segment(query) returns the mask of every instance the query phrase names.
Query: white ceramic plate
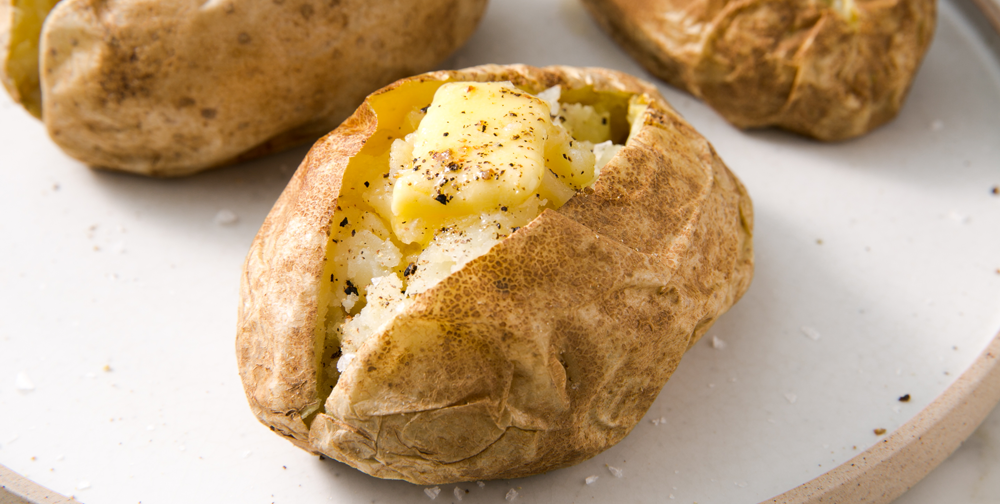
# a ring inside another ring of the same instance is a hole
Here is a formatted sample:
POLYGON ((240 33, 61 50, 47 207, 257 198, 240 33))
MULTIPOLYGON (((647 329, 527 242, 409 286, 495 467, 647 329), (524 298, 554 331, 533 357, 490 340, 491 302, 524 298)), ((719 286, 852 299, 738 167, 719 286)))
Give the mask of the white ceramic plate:
MULTIPOLYGON (((754 283, 742 301, 689 353, 644 420, 621 444, 578 466, 530 478, 458 485, 466 502, 501 502, 512 487, 522 503, 614 502, 758 503, 828 471, 880 441, 876 427, 894 431, 944 391, 1000 331, 1000 197, 990 193, 1000 180, 1000 56, 971 26, 959 3, 942 1, 936 38, 899 118, 859 140, 829 145, 775 131, 739 132, 691 97, 661 85, 665 97, 708 138, 749 189, 755 203, 757 267, 754 283), (623 469, 616 479, 606 466, 623 469), (714 349, 713 336, 726 345, 714 349)), ((93 171, 66 157, 48 139, 39 123, 1 97, 0 258, 0 463, 54 490, 89 503, 264 502, 428 502, 422 487, 373 479, 339 463, 309 456, 258 424, 247 407, 236 370, 233 343, 240 265, 255 231, 305 152, 305 148, 181 180, 157 180, 93 171)), ((561 64, 615 68, 650 78, 597 28, 575 0, 494 0, 473 40, 444 66, 459 67, 485 63, 561 64)), ((457 502, 450 484, 435 501, 457 502)))

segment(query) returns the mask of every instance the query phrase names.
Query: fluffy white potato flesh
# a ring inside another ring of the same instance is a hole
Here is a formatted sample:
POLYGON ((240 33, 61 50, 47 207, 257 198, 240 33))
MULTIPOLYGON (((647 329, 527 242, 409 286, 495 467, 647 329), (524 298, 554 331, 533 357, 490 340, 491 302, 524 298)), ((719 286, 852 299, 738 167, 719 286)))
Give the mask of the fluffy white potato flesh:
POLYGON ((535 96, 508 83, 413 83, 405 101, 392 93, 406 94, 405 89, 388 92, 374 103, 380 127, 346 169, 329 240, 317 335, 318 386, 321 397, 327 396, 362 344, 408 306, 410 301, 535 218, 545 208, 555 209, 597 180, 601 169, 622 146, 626 138, 613 138, 611 123, 614 108, 618 122, 633 132, 646 105, 618 97, 619 104, 559 102, 560 90, 557 86, 535 96), (387 111, 379 114, 380 102, 387 111))

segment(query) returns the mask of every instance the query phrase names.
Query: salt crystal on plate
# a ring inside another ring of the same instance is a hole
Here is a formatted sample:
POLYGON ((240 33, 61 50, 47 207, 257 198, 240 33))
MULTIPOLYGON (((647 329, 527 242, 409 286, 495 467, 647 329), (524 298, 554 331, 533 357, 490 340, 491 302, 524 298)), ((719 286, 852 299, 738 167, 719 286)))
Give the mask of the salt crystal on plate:
POLYGON ((248 450, 243 453, 243 458, 245 459, 249 458, 252 454, 252 451, 248 450))
POLYGON ((712 336, 711 344, 714 349, 719 349, 717 350, 725 349, 727 345, 724 341, 720 339, 716 336, 712 336))
POLYGON ((607 467, 609 471, 614 476, 617 478, 621 478, 623 475, 623 470, 609 465, 607 467))
POLYGON ((235 213, 230 210, 226 209, 222 209, 217 212, 214 219, 216 224, 223 225, 230 225, 234 224, 238 221, 238 217, 235 213))
POLYGON ((673 494, 669 494, 669 499, 675 499, 675 496, 673 494))
POLYGON ((965 224, 971 221, 970 217, 953 210, 948 215, 948 217, 958 223, 965 224))
POLYGON ((151 431, 155 430, 155 425, 151 424, 150 424, 146 426, 147 431, 151 431))
POLYGON ((436 498, 439 494, 441 490, 438 486, 434 486, 436 487, 428 488, 424 488, 424 493, 432 500, 436 499, 436 498))
POLYGON ((483 488, 487 485, 482 481, 476 481, 476 484, 481 488, 483 488))
POLYGON ((797 395, 793 393, 785 393, 784 396, 787 399, 789 403, 794 404, 797 400, 797 395))
POLYGON ((513 501, 519 494, 518 493, 515 489, 511 488, 507 493, 505 497, 505 500, 509 501, 513 501))
POLYGON ((590 485, 597 481, 599 477, 595 475, 592 475, 585 478, 585 484, 590 485))
POLYGON ((453 491, 453 495, 454 494, 456 499, 460 501, 462 500, 464 495, 464 491, 458 487, 456 486, 453 491))
POLYGON ((811 327, 807 326, 802 326, 800 329, 804 335, 813 340, 817 341, 821 338, 821 334, 815 329, 811 327))
POLYGON ((19 391, 24 392, 30 392, 35 390, 35 386, 32 382, 24 372, 18 372, 15 379, 15 386, 19 391))
POLYGON ((76 487, 77 489, 81 490, 85 490, 90 488, 91 486, 89 481, 85 480, 80 480, 82 481, 79 481, 76 487))

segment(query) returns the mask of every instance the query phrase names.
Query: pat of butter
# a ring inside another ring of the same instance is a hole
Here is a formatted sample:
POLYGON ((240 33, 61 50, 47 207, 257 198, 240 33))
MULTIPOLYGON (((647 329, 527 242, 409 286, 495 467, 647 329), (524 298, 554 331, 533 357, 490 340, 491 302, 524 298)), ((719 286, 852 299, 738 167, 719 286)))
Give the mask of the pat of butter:
POLYGON ((504 206, 518 206, 537 191, 545 171, 545 144, 552 127, 548 103, 507 83, 473 83, 459 82, 445 84, 439 88, 415 134, 412 156, 396 181, 392 196, 391 212, 399 219, 420 217, 432 219, 477 214, 504 206))

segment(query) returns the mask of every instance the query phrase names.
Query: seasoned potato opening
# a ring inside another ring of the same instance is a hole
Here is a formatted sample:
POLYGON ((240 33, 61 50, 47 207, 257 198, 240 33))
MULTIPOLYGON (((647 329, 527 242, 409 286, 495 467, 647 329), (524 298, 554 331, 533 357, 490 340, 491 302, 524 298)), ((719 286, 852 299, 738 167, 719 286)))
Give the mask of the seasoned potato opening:
POLYGON ((370 99, 378 120, 378 129, 346 167, 337 207, 331 223, 316 332, 317 381, 321 398, 328 396, 362 344, 405 309, 417 295, 429 289, 525 225, 547 208, 556 209, 598 180, 601 171, 636 129, 646 107, 640 96, 588 89, 563 90, 556 86, 534 94, 509 82, 412 82, 370 99))
POLYGON ((39 70, 39 47, 41 28, 45 18, 59 0, 20 0, 12 2, 10 9, 11 21, 10 37, 4 79, 4 84, 12 96, 16 99, 35 117, 41 117, 41 96, 39 70))

